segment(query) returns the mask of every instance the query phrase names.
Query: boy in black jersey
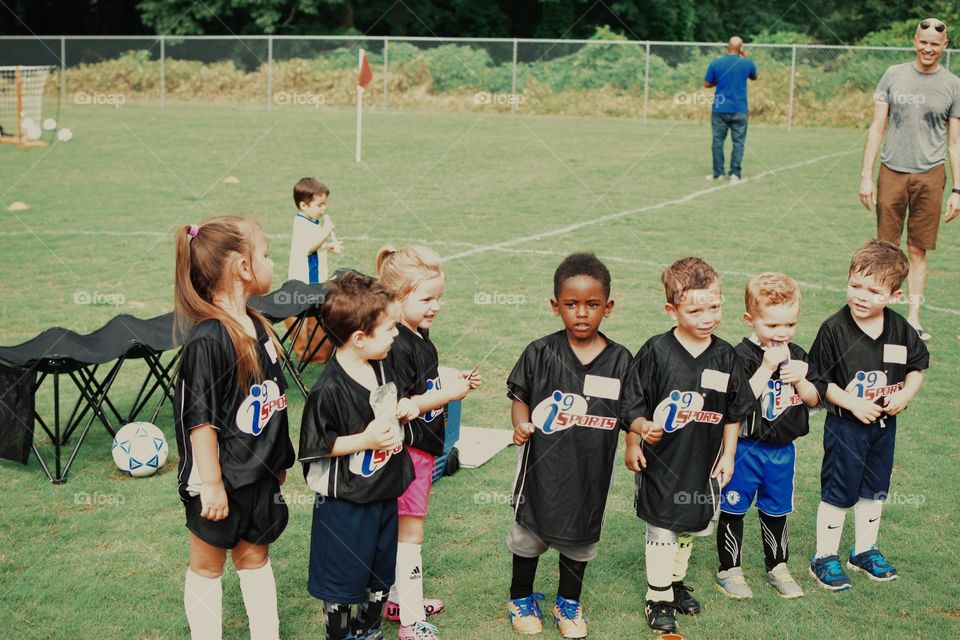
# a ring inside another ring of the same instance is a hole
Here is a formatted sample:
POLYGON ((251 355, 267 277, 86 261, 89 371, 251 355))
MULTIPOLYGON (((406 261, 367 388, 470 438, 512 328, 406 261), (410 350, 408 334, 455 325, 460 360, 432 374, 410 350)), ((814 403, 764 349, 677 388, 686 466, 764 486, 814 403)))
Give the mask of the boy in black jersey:
POLYGON ((847 568, 865 573, 873 581, 889 581, 897 578, 897 571, 876 548, 883 499, 888 495, 893 464, 897 417, 910 403, 921 386, 930 357, 916 330, 886 305, 901 295, 900 288, 909 271, 908 261, 901 250, 888 241, 869 240, 853 256, 848 275, 846 306, 823 322, 809 355, 825 389, 827 411, 824 430, 824 455, 821 473, 821 500, 817 516, 817 548, 809 569, 821 587, 843 591, 851 586, 837 554, 847 509, 853 508, 855 521, 855 544, 846 563, 847 568))
POLYGON ((741 551, 743 543, 744 516, 756 497, 768 581, 781 596, 789 599, 803 596, 803 591, 789 572, 787 516, 793 509, 794 470, 796 454, 794 440, 809 433, 809 409, 819 404, 820 392, 810 380, 814 379, 805 350, 791 342, 796 333, 800 307, 800 291, 796 282, 785 274, 767 272, 752 278, 746 287, 744 319, 754 333, 735 346, 755 400, 751 414, 741 424, 733 477, 723 493, 717 533, 719 564, 716 583, 725 594, 734 598, 749 598, 753 595, 741 569, 741 551))
POLYGON ((532 591, 539 557, 551 546, 560 552, 560 579, 553 615, 563 638, 582 638, 588 634, 580 599, 586 563, 596 557, 620 430, 621 382, 631 359, 628 350, 599 333, 600 322, 612 312, 609 270, 592 254, 579 253, 568 256, 555 271, 553 309, 566 328, 528 344, 507 380, 519 465, 513 491, 515 520, 506 542, 513 555, 513 573, 507 612, 515 631, 524 634, 540 633, 542 626, 539 602, 543 595, 532 591))
MULTIPOLYGON (((309 394, 303 413, 299 454, 307 485, 319 494, 314 508, 307 591, 324 602, 327 640, 358 638, 373 640, 383 637, 380 628, 384 605, 394 578, 397 543, 397 498, 413 480, 413 467, 402 441, 402 432, 394 419, 371 406, 378 387, 394 381, 393 372, 384 361, 397 334, 398 311, 393 296, 372 278, 349 272, 332 281, 321 311, 322 326, 337 349, 309 394), (351 615, 351 605, 358 605, 356 613, 351 615)), ((417 416, 417 406, 407 398, 397 401, 395 395, 389 399, 390 413, 406 420, 417 416)))
POLYGON ((733 473, 739 423, 748 415, 753 405, 748 382, 732 346, 713 335, 722 318, 722 295, 717 271, 697 257, 675 261, 662 275, 666 298, 665 312, 677 323, 671 331, 650 338, 636 354, 627 375, 623 397, 623 420, 632 430, 627 436, 626 465, 636 473, 636 514, 646 523, 647 623, 655 630, 676 631, 675 609, 690 615, 701 611, 684 580, 691 552, 692 535, 710 536, 719 509, 721 489, 728 483, 733 473))

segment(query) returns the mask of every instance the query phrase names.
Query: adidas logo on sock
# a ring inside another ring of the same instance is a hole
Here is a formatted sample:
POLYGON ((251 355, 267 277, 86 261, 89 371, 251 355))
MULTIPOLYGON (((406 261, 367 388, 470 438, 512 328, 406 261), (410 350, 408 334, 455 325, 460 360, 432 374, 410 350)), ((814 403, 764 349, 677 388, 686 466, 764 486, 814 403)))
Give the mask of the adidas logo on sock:
POLYGON ((415 566, 411 572, 410 577, 411 580, 417 580, 422 579, 422 574, 419 566, 415 566))

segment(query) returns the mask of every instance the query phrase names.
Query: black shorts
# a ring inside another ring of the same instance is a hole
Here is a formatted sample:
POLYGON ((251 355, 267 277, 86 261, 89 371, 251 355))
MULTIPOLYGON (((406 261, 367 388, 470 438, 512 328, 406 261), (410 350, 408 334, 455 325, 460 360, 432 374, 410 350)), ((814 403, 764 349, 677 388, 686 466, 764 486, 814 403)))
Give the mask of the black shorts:
POLYGON ((885 500, 889 492, 893 467, 896 432, 896 416, 885 417, 883 421, 867 425, 857 421, 842 418, 827 412, 824 429, 824 454, 821 472, 821 500, 826 503, 844 509, 852 507, 862 498, 874 500, 885 500))
POLYGON ((314 506, 308 574, 308 592, 327 603, 350 604, 365 602, 368 591, 387 590, 394 584, 398 534, 398 508, 396 499, 360 504, 327 497, 318 497, 314 506))
POLYGON ((272 476, 228 492, 228 515, 225 519, 214 522, 201 516, 202 506, 200 496, 195 496, 185 503, 186 515, 186 527, 200 539, 213 546, 225 549, 232 549, 240 540, 259 545, 267 545, 277 540, 286 527, 288 520, 288 509, 281 492, 278 479, 272 476))

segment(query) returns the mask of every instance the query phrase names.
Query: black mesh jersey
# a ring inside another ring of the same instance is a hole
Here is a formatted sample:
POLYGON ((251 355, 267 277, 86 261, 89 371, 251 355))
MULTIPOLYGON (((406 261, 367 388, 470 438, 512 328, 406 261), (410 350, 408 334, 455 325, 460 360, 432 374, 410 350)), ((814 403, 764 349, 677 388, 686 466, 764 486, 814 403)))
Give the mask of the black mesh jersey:
POLYGON ((508 396, 527 405, 537 429, 524 446, 519 448, 517 470, 513 491, 513 501, 518 522, 546 540, 566 544, 588 544, 599 540, 611 480, 618 439, 623 426, 619 420, 623 377, 630 362, 630 353, 626 348, 607 339, 606 348, 588 364, 583 364, 572 350, 564 330, 535 341, 526 347, 507 380, 508 396))

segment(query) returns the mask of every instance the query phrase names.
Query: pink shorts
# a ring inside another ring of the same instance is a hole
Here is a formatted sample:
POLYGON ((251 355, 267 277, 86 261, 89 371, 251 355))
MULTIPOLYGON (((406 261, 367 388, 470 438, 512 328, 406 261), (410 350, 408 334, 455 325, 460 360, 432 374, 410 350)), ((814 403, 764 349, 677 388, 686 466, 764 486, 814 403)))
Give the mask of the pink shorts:
POLYGON ((408 452, 413 463, 416 476, 406 490, 398 499, 398 515, 425 518, 428 512, 429 496, 432 485, 432 478, 435 467, 435 457, 417 448, 408 447, 408 452))

